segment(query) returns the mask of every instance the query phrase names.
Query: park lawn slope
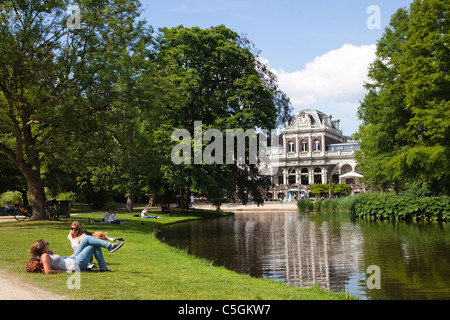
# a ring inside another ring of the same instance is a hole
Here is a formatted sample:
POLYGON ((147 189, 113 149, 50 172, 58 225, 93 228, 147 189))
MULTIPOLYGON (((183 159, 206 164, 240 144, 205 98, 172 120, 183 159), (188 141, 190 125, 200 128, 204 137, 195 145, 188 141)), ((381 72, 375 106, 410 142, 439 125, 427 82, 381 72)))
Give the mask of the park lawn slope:
POLYGON ((337 294, 322 290, 317 287, 302 289, 265 279, 257 279, 228 270, 222 267, 216 267, 208 260, 194 257, 183 251, 160 242, 154 235, 155 229, 158 225, 202 218, 208 218, 225 214, 211 211, 188 210, 183 212, 176 212, 170 216, 161 215, 164 219, 159 220, 138 218, 129 213, 118 213, 118 219, 125 220, 125 224, 88 223, 88 219, 101 219, 102 214, 85 214, 64 219, 58 222, 40 221, 7 222, 0 224, 0 241, 2 248, 0 255, 1 268, 43 289, 65 296, 69 299, 81 299, 100 300, 105 299, 136 300, 140 299, 159 300, 250 300, 258 299, 269 300, 296 300, 311 299, 315 300, 336 299, 352 299, 346 294, 337 294), (114 272, 106 273, 81 273, 80 289, 69 289, 67 285, 70 274, 56 274, 52 275, 30 274, 25 271, 26 263, 29 258, 28 249, 38 238, 45 238, 50 244, 50 249, 62 256, 68 256, 72 254, 67 237, 71 223, 77 219, 89 231, 104 231, 115 237, 124 237, 125 245, 113 254, 103 250, 108 266, 114 272))

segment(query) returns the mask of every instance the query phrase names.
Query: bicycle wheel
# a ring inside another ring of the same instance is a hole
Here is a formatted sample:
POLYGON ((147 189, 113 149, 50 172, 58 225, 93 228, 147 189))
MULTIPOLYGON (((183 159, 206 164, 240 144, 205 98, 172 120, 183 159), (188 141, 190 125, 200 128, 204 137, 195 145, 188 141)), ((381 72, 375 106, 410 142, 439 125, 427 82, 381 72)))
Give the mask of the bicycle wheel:
POLYGON ((28 217, 29 217, 29 216, 28 212, 24 212, 20 210, 15 210, 14 213, 14 218, 19 221, 23 221, 24 220, 28 217))
POLYGON ((54 221, 52 220, 58 221, 59 219, 59 217, 56 212, 53 208, 49 208, 45 211, 47 211, 47 214, 50 221, 54 221))
POLYGON ((50 208, 46 208, 46 210, 45 208, 46 214, 49 220, 51 221, 53 220, 53 216, 52 211, 50 208))

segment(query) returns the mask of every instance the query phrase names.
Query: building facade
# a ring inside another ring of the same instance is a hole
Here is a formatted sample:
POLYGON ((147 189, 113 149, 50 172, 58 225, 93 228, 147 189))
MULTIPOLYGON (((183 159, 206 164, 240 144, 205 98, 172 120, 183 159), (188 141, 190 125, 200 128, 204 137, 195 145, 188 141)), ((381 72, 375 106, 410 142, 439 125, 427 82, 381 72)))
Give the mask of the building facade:
POLYGON ((293 200, 311 196, 310 187, 314 184, 330 184, 345 183, 351 185, 352 194, 365 191, 359 180, 362 176, 358 172, 358 165, 355 160, 355 150, 359 149, 357 142, 344 135, 340 125, 340 120, 333 120, 331 115, 327 115, 317 110, 304 110, 297 113, 293 120, 281 130, 279 146, 270 148, 269 157, 272 169, 271 176, 271 183, 272 189, 266 194, 269 198, 293 200))

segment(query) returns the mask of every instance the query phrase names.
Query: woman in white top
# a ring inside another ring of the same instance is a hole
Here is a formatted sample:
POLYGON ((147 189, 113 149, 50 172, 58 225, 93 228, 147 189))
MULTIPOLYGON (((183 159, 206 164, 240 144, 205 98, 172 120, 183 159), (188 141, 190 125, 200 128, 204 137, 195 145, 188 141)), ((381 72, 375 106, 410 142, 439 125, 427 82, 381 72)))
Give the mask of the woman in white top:
MULTIPOLYGON (((87 236, 92 236, 102 240, 113 241, 123 241, 123 238, 110 238, 108 233, 100 232, 95 232, 91 233, 83 229, 81 223, 78 221, 73 221, 71 227, 68 237, 73 253, 74 254, 78 248, 83 239, 87 236)), ((104 260, 103 255, 101 249, 99 249, 94 251, 94 255, 96 258, 99 265, 103 265, 99 262, 104 260)))
POLYGON ((68 239, 70 243, 73 252, 74 254, 79 245, 83 239, 86 235, 86 233, 83 229, 80 222, 76 221, 74 221, 71 226, 71 231, 69 232, 68 239))

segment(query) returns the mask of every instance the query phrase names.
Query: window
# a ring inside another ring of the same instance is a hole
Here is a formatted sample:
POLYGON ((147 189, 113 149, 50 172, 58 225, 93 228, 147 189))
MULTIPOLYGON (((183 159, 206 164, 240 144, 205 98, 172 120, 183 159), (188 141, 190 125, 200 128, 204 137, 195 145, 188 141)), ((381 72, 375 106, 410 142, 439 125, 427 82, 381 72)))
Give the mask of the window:
POLYGON ((307 152, 308 150, 307 141, 303 139, 301 142, 301 151, 303 152, 307 152))
POLYGON ((301 184, 304 185, 308 185, 309 183, 309 178, 308 169, 304 168, 301 171, 301 184))
POLYGON ((284 181, 283 176, 278 176, 278 183, 279 185, 283 185, 284 183, 284 181))
POLYGON ((296 177, 294 175, 290 175, 288 178, 288 185, 295 185, 296 183, 296 177))
POLYGON ((288 152, 295 152, 295 145, 294 141, 290 140, 288 143, 288 152))
POLYGON ((322 184, 322 170, 320 168, 316 168, 314 171, 314 184, 322 184))
POLYGON ((321 150, 320 145, 320 141, 319 139, 315 139, 314 142, 314 151, 319 151, 321 150))

